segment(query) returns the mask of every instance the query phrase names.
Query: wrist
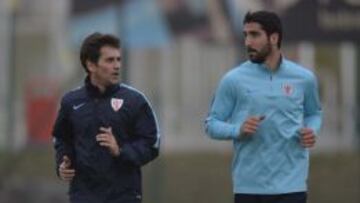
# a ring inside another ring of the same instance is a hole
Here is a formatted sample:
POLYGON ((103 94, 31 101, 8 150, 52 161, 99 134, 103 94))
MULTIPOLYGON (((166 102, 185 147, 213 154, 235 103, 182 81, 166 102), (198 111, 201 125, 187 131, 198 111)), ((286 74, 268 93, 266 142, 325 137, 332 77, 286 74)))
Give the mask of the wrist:
POLYGON ((247 134, 243 132, 240 132, 238 137, 241 141, 241 139, 245 139, 247 136, 247 134))
POLYGON ((119 157, 121 153, 122 150, 119 146, 114 152, 114 154, 112 154, 116 157, 119 157))

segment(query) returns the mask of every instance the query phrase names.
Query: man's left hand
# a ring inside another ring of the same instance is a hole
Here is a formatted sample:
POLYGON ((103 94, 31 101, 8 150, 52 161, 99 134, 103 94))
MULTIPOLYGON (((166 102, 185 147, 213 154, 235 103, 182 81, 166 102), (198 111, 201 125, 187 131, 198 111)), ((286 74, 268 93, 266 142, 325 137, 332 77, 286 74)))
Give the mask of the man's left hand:
POLYGON ((101 128, 99 129, 101 133, 97 134, 96 137, 96 141, 99 142, 99 145, 105 147, 107 147, 112 155, 117 157, 118 156, 120 155, 120 148, 113 134, 112 129, 111 127, 107 128, 103 127, 99 127, 101 128))
POLYGON ((306 148, 310 148, 314 146, 316 141, 316 137, 312 129, 308 128, 302 128, 300 131, 300 141, 302 146, 306 148))

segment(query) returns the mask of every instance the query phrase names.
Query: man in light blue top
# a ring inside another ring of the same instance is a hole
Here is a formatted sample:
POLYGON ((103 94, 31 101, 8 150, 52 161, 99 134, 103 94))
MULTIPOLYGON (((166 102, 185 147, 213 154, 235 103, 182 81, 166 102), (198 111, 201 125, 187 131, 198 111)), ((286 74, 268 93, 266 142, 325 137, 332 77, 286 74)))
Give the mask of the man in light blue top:
POLYGON ((281 22, 278 16, 274 13, 266 11, 248 12, 244 19, 244 28, 245 44, 250 60, 231 70, 223 77, 216 91, 205 125, 206 132, 211 138, 221 140, 232 140, 234 145, 234 152, 232 168, 233 190, 235 197, 235 203, 305 203, 307 198, 307 182, 309 163, 309 148, 314 146, 321 125, 322 113, 316 78, 312 72, 301 66, 284 58, 281 53, 282 29, 281 22))

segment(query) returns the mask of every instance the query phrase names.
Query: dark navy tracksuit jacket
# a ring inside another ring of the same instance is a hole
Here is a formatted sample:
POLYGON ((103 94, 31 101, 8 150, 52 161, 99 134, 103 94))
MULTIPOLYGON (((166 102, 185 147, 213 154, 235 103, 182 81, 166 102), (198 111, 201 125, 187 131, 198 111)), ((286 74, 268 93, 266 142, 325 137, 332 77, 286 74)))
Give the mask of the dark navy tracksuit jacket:
POLYGON ((90 83, 88 77, 85 81, 85 85, 68 93, 62 98, 61 105, 53 131, 54 143, 56 154, 56 164, 58 169, 64 155, 68 155, 72 162, 72 166, 76 171, 76 175, 70 184, 69 193, 71 203, 136 203, 141 202, 142 197, 141 184, 141 167, 157 157, 159 152, 159 131, 155 115, 150 105, 143 94, 133 88, 123 84, 114 85, 108 88, 104 93, 100 93, 98 89, 90 83), (99 132, 99 127, 111 127, 116 140, 121 149, 120 157, 113 157, 107 148, 100 146, 95 137, 99 132))

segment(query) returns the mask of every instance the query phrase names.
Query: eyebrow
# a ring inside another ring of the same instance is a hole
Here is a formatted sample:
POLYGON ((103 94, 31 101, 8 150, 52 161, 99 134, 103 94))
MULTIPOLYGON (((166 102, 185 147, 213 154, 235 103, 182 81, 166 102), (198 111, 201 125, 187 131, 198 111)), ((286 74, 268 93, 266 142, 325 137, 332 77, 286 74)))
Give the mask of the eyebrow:
POLYGON ((245 31, 244 30, 243 34, 257 34, 261 32, 258 31, 251 30, 247 32, 245 31))
POLYGON ((117 57, 113 56, 108 56, 110 57, 105 58, 105 60, 115 60, 113 59, 117 60, 121 60, 123 58, 120 56, 115 56, 117 57))

